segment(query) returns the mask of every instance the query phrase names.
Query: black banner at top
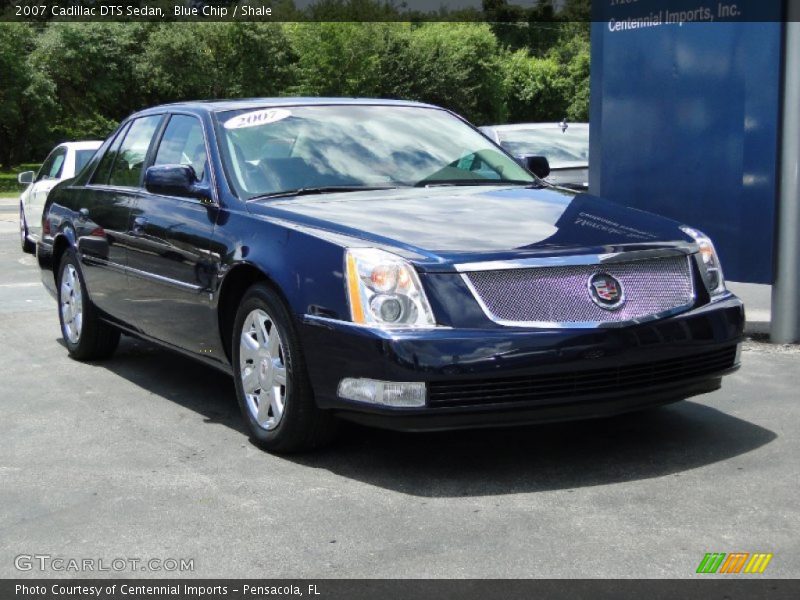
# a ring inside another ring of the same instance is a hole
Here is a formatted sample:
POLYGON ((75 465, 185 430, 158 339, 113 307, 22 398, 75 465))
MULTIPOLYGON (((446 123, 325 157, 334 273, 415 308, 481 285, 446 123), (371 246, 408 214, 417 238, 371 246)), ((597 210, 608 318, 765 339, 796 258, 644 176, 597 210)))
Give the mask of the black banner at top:
POLYGON ((368 22, 476 21, 517 23, 599 21, 626 19, 636 21, 659 18, 680 23, 727 21, 779 21, 785 18, 787 3, 793 0, 0 0, 0 20, 26 22, 49 21, 121 21, 176 22, 186 21, 299 22, 343 21, 368 22))

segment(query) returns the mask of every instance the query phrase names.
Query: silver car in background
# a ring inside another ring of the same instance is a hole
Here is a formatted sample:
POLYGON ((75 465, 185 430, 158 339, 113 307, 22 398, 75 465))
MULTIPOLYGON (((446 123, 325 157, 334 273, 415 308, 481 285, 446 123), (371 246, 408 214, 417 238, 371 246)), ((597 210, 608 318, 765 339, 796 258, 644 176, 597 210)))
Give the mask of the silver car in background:
POLYGON ((33 253, 35 249, 35 244, 41 235, 41 225, 43 208, 48 194, 56 184, 66 179, 73 178, 93 156, 102 143, 101 141, 80 141, 63 143, 55 147, 47 157, 37 173, 29 170, 18 174, 18 183, 28 186, 20 195, 20 213, 19 222, 21 247, 24 252, 33 253))
POLYGON ((570 123, 563 121, 559 123, 533 123, 486 126, 479 128, 489 137, 522 162, 529 156, 542 156, 548 159, 551 174, 544 180, 551 184, 579 191, 588 191, 589 143, 589 123, 570 123))

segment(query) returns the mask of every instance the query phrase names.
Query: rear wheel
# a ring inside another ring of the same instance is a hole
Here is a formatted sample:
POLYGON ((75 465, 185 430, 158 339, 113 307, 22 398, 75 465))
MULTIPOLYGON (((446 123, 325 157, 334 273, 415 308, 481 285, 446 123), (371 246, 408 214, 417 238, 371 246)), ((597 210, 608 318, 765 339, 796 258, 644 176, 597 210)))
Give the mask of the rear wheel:
POLYGON ((299 338, 296 333, 289 312, 278 295, 266 284, 255 284, 246 293, 238 309, 233 330, 232 348, 235 385, 240 407, 252 439, 266 450, 277 452, 298 452, 320 446, 332 438, 336 427, 335 419, 326 411, 319 409, 316 405, 307 374, 299 338))
POLYGON ((20 233, 21 248, 23 252, 33 254, 35 251, 35 246, 28 238, 28 229, 24 211, 21 203, 20 205, 19 225, 20 233))
POLYGON ((67 251, 63 256, 60 264, 58 282, 58 296, 59 316, 63 338, 71 357, 80 360, 97 360, 111 356, 119 343, 120 331, 100 320, 86 293, 85 286, 78 262, 71 251, 67 251))

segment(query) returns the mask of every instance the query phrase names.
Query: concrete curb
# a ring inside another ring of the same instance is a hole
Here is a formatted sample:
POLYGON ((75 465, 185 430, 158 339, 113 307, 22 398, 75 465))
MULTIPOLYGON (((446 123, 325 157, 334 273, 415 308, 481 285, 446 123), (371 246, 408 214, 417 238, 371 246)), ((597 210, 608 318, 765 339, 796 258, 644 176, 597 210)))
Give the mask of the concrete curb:
POLYGON ((745 334, 765 335, 769 335, 771 322, 770 317, 770 312, 765 310, 753 309, 748 310, 746 306, 746 315, 745 334))
POLYGON ((751 321, 748 319, 745 324, 745 327, 744 331, 746 335, 756 335, 760 336, 769 335, 770 331, 770 321, 751 321))
POLYGON ((728 282, 727 287, 744 302, 746 316, 745 333, 749 335, 768 335, 770 331, 771 315, 771 286, 767 285, 736 282, 728 282))

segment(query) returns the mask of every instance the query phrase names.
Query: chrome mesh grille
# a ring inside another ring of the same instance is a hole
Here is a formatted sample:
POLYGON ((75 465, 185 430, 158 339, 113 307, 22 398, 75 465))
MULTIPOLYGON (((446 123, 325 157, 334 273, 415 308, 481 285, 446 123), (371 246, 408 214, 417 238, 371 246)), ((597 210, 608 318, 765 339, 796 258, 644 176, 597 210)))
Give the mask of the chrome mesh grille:
POLYGON ((582 323, 623 322, 649 317, 691 305, 694 298, 693 278, 687 256, 675 256, 625 263, 547 267, 469 272, 464 274, 492 319, 499 322, 532 323, 582 323), (625 303, 616 310, 602 309, 591 300, 587 282, 596 273, 608 273, 620 282, 625 294, 625 303))

